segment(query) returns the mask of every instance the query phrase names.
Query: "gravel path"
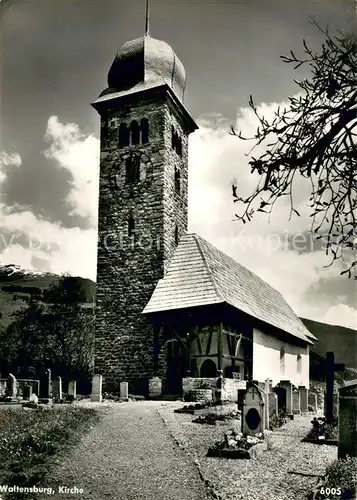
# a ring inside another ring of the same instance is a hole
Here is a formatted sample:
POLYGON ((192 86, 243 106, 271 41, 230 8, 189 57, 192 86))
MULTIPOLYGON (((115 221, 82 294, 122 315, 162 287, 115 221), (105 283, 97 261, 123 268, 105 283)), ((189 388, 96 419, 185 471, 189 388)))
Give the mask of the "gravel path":
MULTIPOLYGON (((70 455, 57 464, 46 486, 51 487, 56 491, 54 498, 64 500, 76 498, 83 500, 152 500, 204 500, 208 498, 207 490, 199 475, 198 469, 188 455, 175 444, 158 412, 158 407, 162 407, 166 403, 145 401, 146 402, 112 404, 101 410, 105 412, 103 419, 86 435, 70 455), (84 494, 66 494, 57 492, 59 486, 83 488, 84 494)), ((48 495, 42 495, 41 499, 49 499, 48 495)))
MULTIPOLYGON (((226 500, 305 500, 307 495, 325 473, 326 466, 337 457, 337 446, 317 445, 309 443, 302 443, 301 439, 306 436, 311 427, 311 416, 305 417, 299 416, 285 424, 281 429, 270 434, 271 448, 261 452, 256 460, 235 460, 219 459, 205 456, 209 446, 222 439, 226 430, 232 427, 232 423, 220 423, 215 426, 203 425, 192 423, 192 416, 181 414, 173 414, 173 407, 163 407, 159 411, 172 435, 198 460, 201 472, 213 487, 219 498, 226 500)), ((236 420, 235 426, 238 431, 241 425, 236 420)))

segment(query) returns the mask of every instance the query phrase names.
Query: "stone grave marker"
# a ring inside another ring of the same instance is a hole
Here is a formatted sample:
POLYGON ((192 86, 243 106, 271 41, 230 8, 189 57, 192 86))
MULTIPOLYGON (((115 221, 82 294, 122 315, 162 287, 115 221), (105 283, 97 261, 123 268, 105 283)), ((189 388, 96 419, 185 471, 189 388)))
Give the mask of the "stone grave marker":
POLYGON ((325 373, 326 381, 325 410, 325 417, 327 423, 332 423, 334 416, 334 371, 344 371, 346 365, 342 364, 334 364, 334 352, 326 352, 326 363, 321 365, 325 373))
POLYGON ((265 421, 266 419, 266 414, 264 396, 257 384, 253 382, 249 382, 247 385, 242 413, 242 431, 243 435, 254 435, 259 433, 263 433, 266 427, 265 421))
POLYGON ((300 408, 302 413, 306 413, 308 410, 308 393, 309 393, 308 389, 304 386, 299 386, 300 398, 300 408))
POLYGON ((357 457, 357 380, 349 381, 343 386, 339 388, 339 429, 338 452, 338 458, 344 459, 348 456, 353 457, 357 457))
POLYGON ((300 391, 296 390, 297 391, 293 391, 293 413, 296 414, 300 414, 301 412, 301 410, 300 391))
POLYGON ((44 373, 42 377, 41 376, 39 391, 39 399, 43 400, 43 402, 49 402, 52 398, 52 382, 51 369, 47 369, 44 373))
POLYGON ((268 394, 268 401, 269 411, 269 415, 270 419, 273 415, 278 415, 278 398, 276 393, 272 392, 271 392, 269 393, 268 394))
POLYGON ((267 394, 271 393, 272 391, 273 386, 272 384, 272 380, 268 378, 265 381, 265 387, 264 389, 267 394))
POLYGON ((308 405, 311 406, 312 406, 314 414, 315 413, 317 413, 318 406, 317 405, 317 394, 312 392, 311 391, 308 395, 308 405))
POLYGON ((124 401, 128 401, 129 397, 128 396, 128 382, 120 382, 120 399, 124 401))
POLYGON ((6 381, 0 381, 0 397, 4 397, 6 394, 6 385, 7 385, 6 381))
POLYGON ((92 402, 102 402, 102 375, 94 375, 92 378, 92 390, 90 398, 92 402))
POLYGON ((70 380, 68 384, 68 398, 72 400, 76 399, 76 380, 70 380))
POLYGON ((52 391, 53 397, 56 402, 61 402, 63 401, 62 384, 62 378, 59 376, 55 378, 52 383, 52 391))
POLYGON ((152 377, 154 378, 149 379, 149 397, 151 397, 152 398, 161 396, 162 392, 162 381, 160 377, 152 377))
POLYGON ((10 373, 8 377, 6 389, 6 396, 7 398, 16 399, 18 390, 16 377, 12 374, 10 373))
POLYGON ((23 386, 23 399, 26 400, 30 400, 30 398, 32 394, 32 386, 28 384, 23 386))
MULTIPOLYGON (((285 399, 285 410, 288 415, 291 415, 293 410, 293 390, 291 382, 288 380, 281 380, 279 383, 279 387, 286 390, 285 399)), ((284 409, 284 407, 280 408, 279 406, 279 409, 284 409)))

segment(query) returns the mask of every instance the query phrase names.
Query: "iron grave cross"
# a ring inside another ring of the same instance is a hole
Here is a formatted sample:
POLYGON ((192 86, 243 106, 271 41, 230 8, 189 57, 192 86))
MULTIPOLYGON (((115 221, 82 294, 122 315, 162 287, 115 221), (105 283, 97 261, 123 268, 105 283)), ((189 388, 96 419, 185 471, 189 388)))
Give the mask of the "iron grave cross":
POLYGON ((333 417, 333 408, 334 386, 334 371, 345 371, 345 364, 334 364, 334 352, 326 352, 326 363, 322 364, 326 375, 326 400, 325 415, 327 423, 332 423, 333 417))

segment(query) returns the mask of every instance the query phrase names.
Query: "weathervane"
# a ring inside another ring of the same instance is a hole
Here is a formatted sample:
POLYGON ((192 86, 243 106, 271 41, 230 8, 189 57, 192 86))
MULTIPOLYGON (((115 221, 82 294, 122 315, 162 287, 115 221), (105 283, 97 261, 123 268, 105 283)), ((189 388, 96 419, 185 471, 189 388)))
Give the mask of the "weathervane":
POLYGON ((146 12, 145 29, 145 34, 146 36, 150 36, 149 29, 149 0, 146 0, 146 12))

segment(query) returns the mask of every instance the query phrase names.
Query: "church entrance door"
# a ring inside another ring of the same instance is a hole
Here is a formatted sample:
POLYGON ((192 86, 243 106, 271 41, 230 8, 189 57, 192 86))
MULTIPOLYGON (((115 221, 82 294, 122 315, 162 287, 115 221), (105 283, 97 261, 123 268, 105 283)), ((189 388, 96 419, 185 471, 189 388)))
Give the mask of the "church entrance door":
POLYGON ((166 394, 176 395, 181 395, 182 391, 182 380, 186 374, 186 351, 185 347, 179 340, 173 339, 167 343, 167 366, 166 379, 165 390, 166 394))

